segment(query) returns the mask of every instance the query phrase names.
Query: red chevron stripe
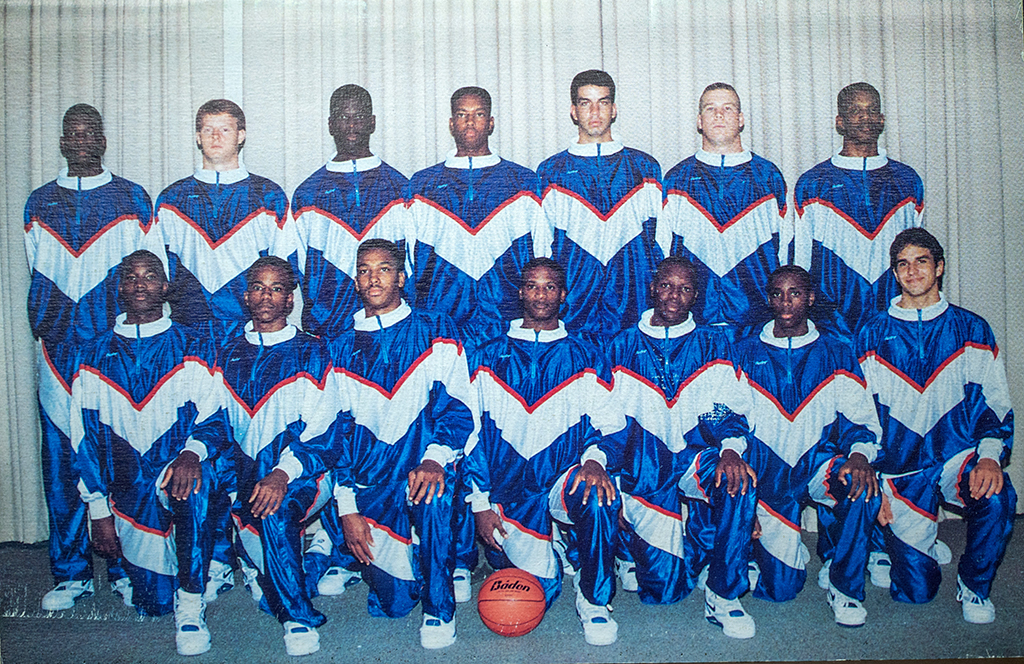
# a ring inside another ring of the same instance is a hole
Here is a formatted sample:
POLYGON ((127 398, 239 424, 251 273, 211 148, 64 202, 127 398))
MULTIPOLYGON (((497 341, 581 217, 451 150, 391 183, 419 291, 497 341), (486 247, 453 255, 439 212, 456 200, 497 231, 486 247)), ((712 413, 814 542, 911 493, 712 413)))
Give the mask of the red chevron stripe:
POLYGON ((966 348, 973 348, 993 353, 993 359, 998 358, 998 346, 994 347, 974 342, 966 342, 959 349, 947 357, 933 372, 922 386, 886 359, 873 350, 867 351, 859 360, 861 364, 873 358, 880 364, 885 367, 921 394, 933 383, 949 364, 966 352, 966 348))
POLYGON ((654 184, 660 191, 661 187, 660 184, 656 179, 645 178, 617 202, 615 206, 606 214, 600 213, 592 203, 577 193, 562 186, 557 184, 552 184, 548 186, 544 193, 544 198, 552 191, 558 191, 576 200, 588 208, 593 215, 603 221, 607 222, 618 210, 621 207, 648 184, 654 184))
POLYGON ((436 344, 448 344, 456 347, 457 353, 461 355, 463 351, 461 343, 455 340, 440 337, 433 340, 430 345, 407 369, 394 385, 390 392, 375 382, 367 378, 342 367, 334 368, 333 370, 351 378, 359 383, 376 391, 389 400, 393 399, 402 386, 428 357, 434 353, 436 344))
POLYGON ((130 523, 133 529, 159 536, 166 538, 170 537, 173 527, 173 523, 165 532, 151 527, 146 526, 133 519, 121 511, 115 508, 113 499, 110 499, 110 507, 111 511, 122 519, 130 523))
POLYGON ((934 522, 937 522, 937 515, 934 515, 921 508, 915 504, 909 499, 903 496, 897 491, 893 480, 890 478, 885 480, 889 486, 894 498, 905 504, 909 509, 934 522))
MULTIPOLYGON (((301 371, 286 378, 276 384, 251 408, 246 403, 236 392, 228 380, 223 381, 231 396, 246 412, 251 418, 280 390, 286 386, 296 382, 301 379, 309 380, 313 384, 319 389, 323 389, 325 380, 330 367, 329 366, 323 377, 319 380, 307 372, 301 371)), ((218 366, 217 372, 222 373, 218 366)))
POLYGON ((490 214, 475 228, 469 226, 466 222, 449 210, 438 203, 430 199, 418 194, 413 197, 413 200, 427 205, 455 222, 474 237, 488 225, 501 211, 521 198, 525 197, 532 198, 539 204, 540 202, 536 195, 532 192, 528 191, 520 191, 494 208, 490 214))
MULTIPOLYGON (((855 220, 850 216, 837 207, 831 202, 821 198, 816 197, 808 200, 801 206, 797 205, 797 211, 800 216, 803 216, 804 212, 809 205, 818 204, 828 208, 843 219, 861 233, 867 240, 874 240, 893 216, 908 204, 914 204, 914 197, 908 196, 897 204, 888 212, 874 232, 869 232, 855 220)), ((915 205, 915 209, 919 214, 924 205, 915 205)))
POLYGON ((790 521, 773 509, 766 503, 762 500, 758 500, 758 505, 784 525, 795 531, 799 534, 800 530, 801 530, 799 525, 790 521))
POLYGON ((693 373, 680 385, 672 399, 669 399, 662 389, 643 376, 626 367, 619 365, 615 366, 612 371, 612 386, 614 389, 614 383, 615 373, 622 373, 630 376, 648 387, 659 394, 669 408, 674 407, 682 393, 687 387, 701 375, 715 366, 720 365, 732 368, 732 364, 726 360, 722 359, 717 359, 705 364, 693 373))
POLYGON ((364 519, 372 526, 385 532, 390 537, 406 545, 412 545, 412 539, 400 536, 389 528, 369 518, 364 516, 364 519))
POLYGON ((667 517, 672 518, 678 521, 682 521, 682 517, 681 513, 675 513, 660 506, 652 503, 638 496, 629 495, 631 498, 640 503, 648 509, 659 513, 667 517))
MULTIPOLYGON (((81 257, 84 253, 104 235, 113 228, 122 222, 130 220, 134 220, 144 232, 148 231, 149 227, 152 223, 143 224, 136 215, 125 215, 115 219, 104 226, 95 233, 83 244, 79 250, 73 249, 67 241, 40 219, 36 217, 31 217, 31 222, 47 233, 63 246, 67 252, 77 258, 81 257)), ((25 227, 26 234, 31 231, 31 223, 25 227)))
POLYGON ((313 205, 304 207, 293 214, 297 222, 301 215, 309 212, 313 212, 323 217, 340 226, 353 237, 356 241, 362 241, 380 219, 384 217, 393 207, 400 206, 404 206, 404 201, 400 200, 394 200, 382 209, 370 222, 362 232, 358 232, 350 225, 335 215, 327 211, 313 205))
POLYGON ((610 385, 598 377, 596 371, 591 368, 587 368, 572 375, 546 393, 532 405, 527 404, 524 398, 504 381, 489 367, 482 366, 476 370, 471 378, 471 382, 476 380, 477 376, 483 373, 489 375, 497 385, 516 400, 524 409, 527 413, 532 415, 538 408, 572 383, 589 375, 594 375, 598 383, 610 389, 610 385))
MULTIPOLYGON (((750 204, 746 208, 724 224, 719 224, 712 214, 685 191, 673 189, 668 192, 668 195, 677 195, 684 198, 700 212, 715 228, 720 234, 725 232, 729 228, 738 222, 753 210, 769 200, 775 200, 775 196, 771 194, 766 195, 750 204)), ((780 216, 784 218, 786 209, 785 205, 779 211, 780 216)), ((669 201, 666 197, 665 204, 669 201)))
POLYGON ((172 213, 183 222, 194 229, 212 249, 216 250, 253 219, 262 214, 268 214, 274 217, 275 223, 278 227, 283 227, 283 222, 277 219, 273 212, 264 207, 259 208, 240 221, 234 226, 224 235, 216 241, 212 240, 205 230, 199 226, 196 222, 183 213, 176 207, 167 203, 162 203, 158 211, 166 209, 172 213))
POLYGON ((209 372, 210 368, 202 359, 192 356, 185 356, 181 362, 165 374, 161 378, 140 402, 135 402, 126 390, 120 385, 97 369, 87 365, 80 365, 76 377, 83 372, 91 374, 113 389, 125 399, 137 412, 141 412, 160 390, 174 375, 183 370, 188 362, 194 362, 203 366, 209 372))
POLYGON ((815 396, 829 384, 840 376, 846 376, 866 388, 866 381, 862 378, 848 371, 840 369, 834 372, 818 384, 812 392, 805 397, 791 415, 782 405, 777 398, 766 389, 760 385, 744 372, 750 385, 774 404, 780 413, 790 422, 794 422, 804 408, 813 400, 815 396))
POLYGON ((514 527, 522 532, 526 533, 535 538, 546 541, 552 541, 553 537, 551 534, 545 535, 525 526, 520 522, 507 516, 501 504, 495 504, 498 508, 501 519, 514 525, 514 527))

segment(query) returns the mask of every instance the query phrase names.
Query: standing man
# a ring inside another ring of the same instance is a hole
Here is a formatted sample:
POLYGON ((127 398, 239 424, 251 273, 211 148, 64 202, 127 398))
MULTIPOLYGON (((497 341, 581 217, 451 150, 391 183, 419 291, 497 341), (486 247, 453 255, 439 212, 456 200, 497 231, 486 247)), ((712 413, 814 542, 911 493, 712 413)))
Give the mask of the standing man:
POLYGON ((354 314, 352 327, 330 345, 332 368, 326 389, 342 395, 339 411, 349 411, 355 424, 353 435, 334 441, 340 457, 335 469, 335 494, 344 536, 344 550, 355 559, 369 589, 368 602, 371 616, 405 617, 422 599, 423 620, 419 631, 422 648, 437 649, 451 645, 457 639, 455 629, 453 499, 456 461, 476 443, 477 423, 465 355, 452 320, 444 314, 413 309, 401 299, 405 281, 403 252, 393 243, 377 237, 361 244, 357 252, 356 289, 365 306, 354 314))
MULTIPOLYGON (((29 324, 38 343, 39 403, 42 438, 43 489, 47 500, 50 539, 49 556, 55 587, 44 596, 41 608, 48 611, 72 608, 78 597, 92 595, 94 586, 86 511, 77 491, 78 475, 72 468, 69 435, 71 385, 80 346, 113 326, 117 312, 117 269, 123 257, 154 242, 146 237, 153 217, 150 198, 141 186, 112 174, 101 162, 107 145, 101 115, 93 106, 78 103, 65 112, 60 148, 68 164, 55 179, 31 193, 24 211, 25 244, 31 276, 28 301, 29 324)), ((115 562, 108 567, 108 577, 127 605, 132 605, 130 582, 115 562)))
POLYGON ((292 208, 296 228, 305 256, 298 262, 302 272, 303 320, 304 331, 329 338, 337 337, 351 323, 351 315, 362 306, 355 288, 355 254, 360 241, 378 237, 393 241, 403 248, 409 232, 404 197, 408 179, 370 152, 369 142, 376 126, 370 94, 359 85, 349 84, 337 88, 331 96, 328 129, 335 142, 337 152, 333 159, 303 182, 294 192, 292 208))
POLYGON ((686 257, 697 267, 697 279, 705 285, 694 306, 697 323, 724 327, 733 340, 769 317, 767 290, 768 275, 786 260, 780 258, 782 223, 786 213, 786 187, 782 174, 774 164, 742 147, 741 134, 746 124, 738 95, 731 85, 719 82, 706 86, 698 102, 697 132, 702 136, 702 147, 696 154, 682 161, 669 171, 664 180, 664 209, 658 225, 658 242, 664 253, 686 257))
POLYGON ((554 236, 550 255, 565 268, 573 288, 567 295, 564 322, 570 332, 581 332, 599 345, 637 322, 647 303, 647 286, 662 255, 655 242, 655 225, 661 206, 661 167, 653 157, 612 139, 611 126, 617 118, 614 81, 605 71, 589 70, 575 75, 570 88, 570 117, 578 129, 578 142, 541 163, 538 169, 543 196, 543 211, 554 236))
POLYGON ((942 579, 936 558, 937 510, 941 505, 962 514, 967 522, 967 543, 958 565, 957 596, 965 622, 990 623, 996 618, 990 591, 1011 534, 1017 495, 1002 467, 1008 462, 1013 437, 1013 415, 1002 357, 990 326, 978 315, 948 303, 940 289, 945 266, 943 248, 929 232, 915 227, 897 235, 890 249, 891 268, 902 293, 891 300, 888 311, 877 314, 860 332, 857 343, 860 360, 882 424, 885 457, 879 465, 886 504, 883 508, 886 547, 892 559, 890 593, 895 600, 916 603, 932 600, 942 579))
POLYGON ((896 280, 889 268, 887 250, 898 233, 908 228, 921 226, 923 187, 921 179, 911 167, 888 158, 877 143, 885 124, 878 91, 868 83, 860 82, 843 87, 837 98, 836 132, 843 137, 843 147, 838 154, 814 167, 799 178, 795 192, 798 226, 795 263, 809 267, 813 282, 820 286, 822 298, 817 304, 821 319, 832 321, 843 331, 853 336, 878 312, 885 310, 898 291, 896 280))
POLYGON ((508 161, 491 152, 488 141, 495 128, 490 94, 480 87, 462 87, 452 94, 449 130, 457 146, 444 161, 413 175, 408 196, 415 229, 415 247, 413 254, 415 306, 449 315, 458 327, 469 349, 503 333, 503 323, 516 309, 516 279, 520 269, 534 254, 534 245, 546 247, 545 230, 541 221, 537 177, 531 170, 508 161))
POLYGON ((506 334, 485 344, 472 355, 473 382, 480 401, 481 429, 480 443, 466 456, 465 473, 479 537, 487 547, 486 555, 493 569, 515 566, 536 576, 544 589, 549 609, 561 590, 561 572, 552 543, 553 526, 575 531, 580 570, 574 577, 577 609, 587 644, 608 646, 617 640, 617 624, 608 610, 615 593, 614 550, 618 535, 617 522, 621 501, 605 467, 605 452, 600 449, 603 425, 608 421, 610 376, 604 358, 592 345, 567 332, 558 315, 567 294, 564 270, 550 258, 534 258, 524 267, 519 291, 524 317, 510 322, 506 334))
POLYGON ((212 341, 187 327, 172 323, 163 308, 168 285, 160 258, 143 249, 126 256, 120 266, 119 297, 125 309, 112 329, 92 340, 83 351, 72 390, 71 442, 81 479, 79 488, 90 513, 94 550, 111 559, 123 555, 123 564, 132 582, 134 603, 141 614, 155 616, 175 611, 177 653, 181 655, 198 655, 210 649, 210 633, 206 625, 203 592, 213 543, 206 521, 210 486, 214 485, 211 457, 223 452, 227 442, 223 383, 214 376, 215 350, 212 341))
POLYGON ((739 386, 726 339, 705 326, 696 326, 690 310, 699 293, 694 266, 687 260, 673 255, 660 263, 649 288, 653 308, 643 313, 639 324, 615 336, 609 352, 613 376, 612 403, 619 415, 619 429, 607 437, 613 453, 608 464, 621 468, 619 477, 625 525, 624 539, 636 565, 636 582, 642 603, 674 603, 691 592, 699 570, 709 567, 704 585, 706 618, 733 638, 753 638, 756 626, 738 600, 749 588, 746 559, 754 522, 757 478, 741 456, 749 433, 745 419, 735 413, 749 407, 739 386), (687 503, 690 518, 684 522, 687 503))
POLYGON ((830 508, 828 546, 819 546, 828 569, 821 578, 837 624, 849 627, 863 626, 867 613, 863 606, 870 533, 880 508, 880 492, 872 464, 878 458, 881 429, 850 341, 836 332, 818 328, 807 317, 816 297, 808 273, 798 266, 786 265, 773 272, 767 285, 773 317, 758 334, 745 338, 736 345, 737 362, 753 403, 747 414, 752 433, 748 457, 758 479, 758 518, 762 532, 753 549, 761 571, 754 596, 776 602, 792 600, 804 586, 809 553, 800 538, 800 511, 810 501, 830 508))

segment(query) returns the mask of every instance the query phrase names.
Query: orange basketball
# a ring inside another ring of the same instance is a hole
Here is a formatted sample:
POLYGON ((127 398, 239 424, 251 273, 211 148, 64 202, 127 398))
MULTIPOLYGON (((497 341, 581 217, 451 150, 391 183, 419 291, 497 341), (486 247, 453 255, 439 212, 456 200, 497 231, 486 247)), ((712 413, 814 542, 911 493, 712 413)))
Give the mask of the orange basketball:
POLYGON ((494 572, 483 584, 478 594, 478 610, 483 623, 494 632, 503 636, 512 637, 524 635, 539 625, 545 613, 545 594, 536 578, 529 573, 516 568, 509 568, 494 572))

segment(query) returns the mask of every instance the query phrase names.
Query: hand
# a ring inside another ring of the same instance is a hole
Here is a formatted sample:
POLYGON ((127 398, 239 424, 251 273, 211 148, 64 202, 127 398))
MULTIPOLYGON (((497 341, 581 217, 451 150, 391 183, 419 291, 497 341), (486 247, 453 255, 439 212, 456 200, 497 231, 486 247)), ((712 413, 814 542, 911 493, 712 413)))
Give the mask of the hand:
POLYGON ((251 505, 252 516, 263 519, 274 514, 280 507, 287 490, 288 482, 288 476, 283 470, 275 469, 256 484, 248 501, 251 505))
POLYGON ((481 541, 490 548, 496 551, 502 551, 501 544, 493 533, 496 529, 502 538, 507 538, 508 535, 504 528, 504 524, 499 515, 492 510, 488 509, 483 511, 474 513, 477 534, 481 541))
POLYGON ((443 495, 445 486, 443 466, 432 460, 425 460, 408 474, 409 496, 413 504, 417 505, 425 498, 425 503, 429 505, 435 494, 439 497, 443 495))
POLYGON ((879 524, 884 527, 892 523, 894 519, 890 503, 887 495, 883 491, 881 494, 881 505, 877 520, 879 524))
POLYGON ((757 478, 753 469, 732 449, 723 449, 720 455, 720 459, 715 472, 715 487, 719 487, 724 474, 727 479, 727 491, 730 496, 736 496, 738 492, 746 496, 748 484, 756 488, 757 478))
POLYGON ((180 501, 186 500, 189 493, 198 493, 202 484, 202 474, 201 463, 197 454, 191 451, 185 450, 167 467, 160 489, 165 489, 170 485, 169 495, 173 498, 180 501))
POLYGON ((753 523, 751 538, 753 540, 759 540, 762 534, 762 530, 759 518, 755 515, 753 523))
POLYGON ((969 473, 969 484, 970 494, 973 499, 989 498, 1002 491, 1004 479, 1003 472, 999 464, 995 460, 984 458, 979 460, 974 469, 969 473))
POLYGON ((343 533, 346 545, 359 562, 369 565, 375 559, 370 548, 374 543, 370 527, 364 517, 356 512, 341 517, 343 533))
POLYGON ((596 461, 591 459, 585 462, 578 472, 568 494, 573 495, 582 481, 586 484, 582 501, 585 506, 593 487, 599 501, 599 506, 610 505, 615 499, 616 494, 614 484, 604 468, 596 461))
POLYGON ((118 557, 120 553, 119 541, 114 523, 114 516, 109 516, 104 518, 91 520, 91 536, 92 546, 95 552, 105 558, 112 559, 118 557))
POLYGON ((838 473, 838 479, 844 486, 849 486, 848 495, 848 500, 856 500, 863 492, 865 502, 880 494, 878 483, 875 472, 864 455, 858 452, 851 455, 849 459, 840 469, 838 473))

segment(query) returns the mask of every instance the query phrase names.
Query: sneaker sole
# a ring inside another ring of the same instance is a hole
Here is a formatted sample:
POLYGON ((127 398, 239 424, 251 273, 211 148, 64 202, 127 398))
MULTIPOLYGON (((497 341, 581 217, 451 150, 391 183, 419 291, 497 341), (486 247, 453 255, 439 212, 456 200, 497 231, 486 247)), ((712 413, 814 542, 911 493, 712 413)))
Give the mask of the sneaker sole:
POLYGON ((178 654, 184 656, 194 656, 208 652, 211 648, 211 642, 207 641, 204 645, 198 647, 194 646, 191 647, 187 646, 183 646, 180 644, 176 644, 178 654))

